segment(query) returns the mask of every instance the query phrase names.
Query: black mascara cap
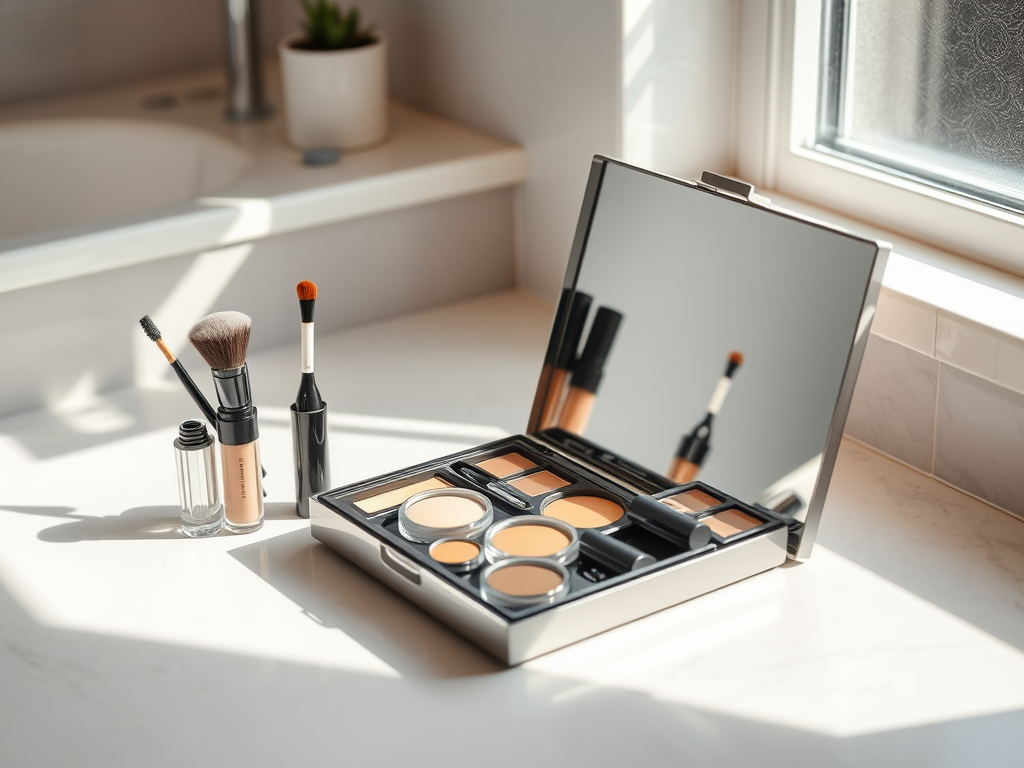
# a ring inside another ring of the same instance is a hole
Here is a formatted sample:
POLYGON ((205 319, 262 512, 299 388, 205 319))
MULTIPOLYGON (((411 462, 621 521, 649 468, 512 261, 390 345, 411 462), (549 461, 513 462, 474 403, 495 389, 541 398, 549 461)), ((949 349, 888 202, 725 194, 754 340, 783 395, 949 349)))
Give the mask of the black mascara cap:
POLYGON ((558 357, 555 364, 557 368, 565 370, 572 370, 576 361, 580 342, 593 299, 589 294, 577 291, 573 295, 571 308, 563 340, 559 350, 558 357))
POLYGON ((582 353, 573 372, 572 386, 581 388, 592 393, 596 392, 603 376, 605 365, 620 324, 623 318, 623 314, 602 305, 597 311, 582 353))

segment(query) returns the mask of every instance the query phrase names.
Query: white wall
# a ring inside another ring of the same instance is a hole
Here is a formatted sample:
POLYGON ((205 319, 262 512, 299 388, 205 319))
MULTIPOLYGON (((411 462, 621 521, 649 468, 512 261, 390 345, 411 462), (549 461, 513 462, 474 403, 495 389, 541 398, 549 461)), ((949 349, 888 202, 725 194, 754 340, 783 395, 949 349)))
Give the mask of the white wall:
POLYGON ((736 68, 738 6, 735 0, 623 0, 623 156, 628 162, 681 178, 698 178, 703 169, 731 175, 734 171, 734 103, 736 68))
POLYGON ((528 153, 528 178, 521 191, 518 277, 520 285, 554 299, 560 288, 593 154, 619 155, 620 0, 366 0, 361 6, 389 37, 392 92, 402 100, 525 147, 528 153))

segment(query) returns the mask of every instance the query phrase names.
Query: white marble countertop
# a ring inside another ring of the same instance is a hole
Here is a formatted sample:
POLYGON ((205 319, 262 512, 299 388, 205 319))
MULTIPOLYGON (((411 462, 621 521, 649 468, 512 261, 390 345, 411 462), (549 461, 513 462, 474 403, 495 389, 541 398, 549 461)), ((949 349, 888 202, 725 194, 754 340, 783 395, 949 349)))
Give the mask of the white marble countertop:
MULTIPOLYGON (((124 392, 0 420, 0 766, 387 765, 451 766, 457 753, 485 765, 1021 766, 1024 754, 1024 523, 847 440, 841 452, 811 561, 771 571, 508 670, 315 540, 293 512, 288 406, 297 378, 298 346, 251 358, 269 489, 266 525, 255 534, 190 541, 179 536, 171 439, 192 408, 171 380, 164 389, 124 392)), ((493 438, 525 423, 548 326, 550 307, 526 294, 504 294, 318 340, 318 379, 332 410, 332 470, 339 484, 493 438)))

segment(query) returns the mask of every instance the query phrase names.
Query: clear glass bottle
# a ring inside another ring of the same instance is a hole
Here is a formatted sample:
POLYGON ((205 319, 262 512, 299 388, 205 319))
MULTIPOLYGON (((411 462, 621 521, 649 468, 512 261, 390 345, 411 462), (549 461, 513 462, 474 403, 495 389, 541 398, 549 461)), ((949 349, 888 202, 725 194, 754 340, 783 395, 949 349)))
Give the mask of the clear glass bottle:
POLYGON ((187 420, 179 425, 179 436, 174 441, 181 512, 181 534, 190 537, 206 537, 214 535, 220 531, 224 523, 224 507, 221 498, 213 436, 209 434, 205 423, 197 420, 187 420))

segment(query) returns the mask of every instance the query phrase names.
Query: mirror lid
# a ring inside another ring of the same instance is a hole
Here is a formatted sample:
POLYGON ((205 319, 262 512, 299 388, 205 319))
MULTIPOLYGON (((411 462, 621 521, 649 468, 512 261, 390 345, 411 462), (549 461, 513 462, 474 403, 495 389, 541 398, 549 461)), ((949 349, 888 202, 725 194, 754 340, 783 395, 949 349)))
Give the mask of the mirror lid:
POLYGON ((700 479, 750 503, 786 508, 791 524, 790 556, 801 560, 810 554, 868 334, 889 246, 775 207, 746 183, 706 172, 700 182, 678 180, 596 155, 592 164, 527 432, 641 493, 654 493, 683 484, 662 473, 672 455, 707 457, 709 446, 686 446, 686 429, 699 416, 713 391, 715 437, 700 479), (747 356, 734 391, 720 417, 717 412, 733 380, 723 375, 738 347, 747 356), (585 436, 565 416, 566 409, 593 416, 585 436), (758 471, 739 470, 741 483, 724 483, 730 465, 758 471), (796 421, 794 430, 777 422, 788 413, 796 421), (741 442, 755 456, 743 456, 741 442))

